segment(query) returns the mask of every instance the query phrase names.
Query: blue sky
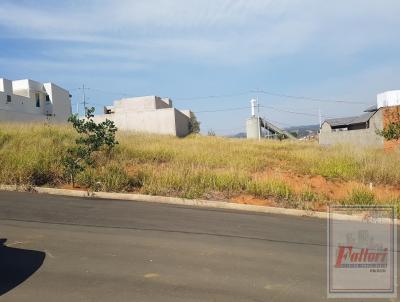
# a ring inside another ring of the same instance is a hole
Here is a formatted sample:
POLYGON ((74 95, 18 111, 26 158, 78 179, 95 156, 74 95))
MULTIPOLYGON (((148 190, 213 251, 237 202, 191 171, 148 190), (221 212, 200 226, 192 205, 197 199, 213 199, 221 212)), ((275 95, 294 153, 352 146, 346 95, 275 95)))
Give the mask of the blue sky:
POLYGON ((12 79, 29 78, 44 82, 51 81, 71 91, 74 107, 81 97, 81 91, 76 89, 84 84, 90 88, 87 92, 90 102, 98 108, 124 96, 156 95, 173 98, 175 107, 194 110, 202 123, 202 130, 214 129, 217 134, 229 134, 244 131, 245 119, 250 115, 250 109, 210 113, 205 111, 248 106, 257 89, 285 94, 337 100, 347 100, 353 103, 316 102, 262 94, 258 95, 261 104, 275 108, 262 107, 260 114, 282 126, 318 123, 318 109, 325 116, 332 117, 357 114, 369 104, 375 103, 377 93, 392 89, 400 89, 400 41, 399 37, 400 19, 400 0, 364 1, 347 0, 342 1, 298 0, 277 1, 259 0, 161 0, 33 1, 1 0, 0 6, 0 77, 12 79), (193 98, 212 95, 228 95, 232 96, 197 99, 193 98), (308 115, 289 113, 284 111, 301 112, 308 115))

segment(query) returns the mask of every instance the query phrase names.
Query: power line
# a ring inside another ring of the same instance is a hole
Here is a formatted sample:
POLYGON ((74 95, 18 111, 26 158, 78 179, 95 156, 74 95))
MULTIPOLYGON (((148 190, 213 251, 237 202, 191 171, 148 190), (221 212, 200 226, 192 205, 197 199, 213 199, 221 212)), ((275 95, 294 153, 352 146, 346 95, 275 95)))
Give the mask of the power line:
POLYGON ((299 112, 283 109, 278 108, 270 106, 264 105, 260 105, 260 107, 264 108, 268 108, 277 111, 288 113, 300 115, 310 116, 314 117, 318 115, 316 114, 309 113, 303 112, 299 112))
POLYGON ((104 90, 95 88, 91 88, 91 90, 103 93, 115 95, 128 96, 132 95, 133 94, 125 93, 121 92, 109 91, 104 90))
POLYGON ((253 93, 252 91, 244 91, 246 92, 241 92, 228 94, 212 95, 205 96, 189 97, 175 99, 175 101, 188 101, 197 100, 208 99, 223 98, 239 96, 247 95, 253 93))
POLYGON ((264 117, 264 118, 267 122, 271 122, 275 124, 281 125, 285 127, 291 127, 292 125, 285 123, 274 120, 273 120, 269 118, 264 117))
POLYGON ((287 94, 271 92, 263 90, 255 90, 252 92, 259 93, 260 93, 268 95, 283 97, 288 98, 305 100, 310 101, 318 102, 337 103, 356 104, 361 104, 365 105, 366 103, 367 105, 370 103, 363 102, 346 100, 328 99, 317 98, 302 96, 291 95, 287 94))
POLYGON ((230 129, 224 128, 226 129, 216 129, 211 127, 211 128, 208 129, 211 130, 219 132, 234 131, 243 131, 245 130, 244 127, 229 128, 230 129))
MULTIPOLYGON (((266 108, 281 112, 299 115, 301 115, 313 117, 318 117, 318 115, 316 112, 315 114, 311 113, 301 112, 284 109, 271 106, 264 105, 260 105, 261 108, 266 108)), ((209 113, 226 112, 242 110, 247 110, 251 108, 250 106, 245 106, 247 107, 239 107, 222 109, 210 110, 197 111, 193 111, 193 113, 209 113)), ((323 115, 326 118, 331 118, 331 117, 323 115)))
POLYGON ((192 112, 194 113, 210 113, 219 112, 234 111, 248 109, 251 107, 247 106, 245 107, 228 108, 224 109, 211 110, 197 111, 192 112))
MULTIPOLYGON (((177 98, 173 100, 178 101, 184 101, 203 100, 208 99, 223 98, 240 96, 258 93, 275 96, 293 99, 297 99, 316 102, 335 103, 358 104, 366 105, 370 104, 366 102, 354 101, 350 100, 330 99, 302 96, 295 95, 282 93, 273 92, 262 89, 257 89, 255 90, 251 90, 233 93, 214 95, 198 96, 177 98)), ((97 91, 103 93, 118 95, 127 96, 132 95, 132 94, 124 92, 109 91, 107 90, 95 88, 89 88, 87 87, 84 89, 97 91)), ((80 90, 83 88, 74 88, 70 90, 80 90)))
MULTIPOLYGON (((317 102, 341 103, 352 104, 366 104, 368 103, 361 102, 341 100, 326 99, 305 97, 306 96, 298 96, 285 94, 266 91, 266 90, 259 89, 257 90, 227 94, 213 95, 195 97, 191 97, 176 99, 176 101, 190 101, 195 100, 210 99, 231 97, 238 96, 247 95, 251 93, 260 93, 270 95, 283 97, 288 98, 305 100, 317 102)), ((83 104, 85 108, 87 101, 85 91, 88 90, 117 95, 127 96, 130 94, 123 92, 108 91, 102 89, 87 87, 83 86, 78 88, 74 88, 74 90, 82 90, 83 94, 83 104)), ((306 112, 301 112, 285 109, 264 105, 260 105, 260 107, 266 108, 281 112, 299 115, 314 117, 319 114, 315 114, 306 112)), ((245 107, 240 107, 220 109, 208 110, 194 111, 194 113, 209 113, 226 112, 242 110, 246 110, 251 107, 247 106, 245 107)), ((323 116, 326 118, 331 118, 328 116, 323 116)))

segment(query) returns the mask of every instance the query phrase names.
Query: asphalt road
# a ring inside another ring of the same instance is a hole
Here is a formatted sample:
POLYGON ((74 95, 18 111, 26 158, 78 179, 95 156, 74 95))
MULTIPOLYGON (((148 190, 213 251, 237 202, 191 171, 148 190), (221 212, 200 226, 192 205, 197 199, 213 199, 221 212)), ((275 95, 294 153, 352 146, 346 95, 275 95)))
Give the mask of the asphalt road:
POLYGON ((72 198, 24 193, 0 192, 0 251, 0 301, 58 301, 225 301, 326 301, 326 221, 318 219, 185 207, 137 202, 72 198))

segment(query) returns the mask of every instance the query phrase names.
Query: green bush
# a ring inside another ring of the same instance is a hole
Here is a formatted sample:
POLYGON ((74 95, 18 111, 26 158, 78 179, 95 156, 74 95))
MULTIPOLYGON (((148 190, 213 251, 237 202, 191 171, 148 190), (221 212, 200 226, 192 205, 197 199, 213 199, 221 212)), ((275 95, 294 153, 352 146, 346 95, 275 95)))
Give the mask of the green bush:
POLYGON ((247 188, 246 192, 262 198, 269 198, 273 197, 275 198, 287 200, 294 197, 294 194, 290 187, 285 183, 280 181, 274 180, 268 181, 253 181, 249 182, 247 188))
POLYGON ((347 205, 372 205, 376 204, 375 196, 373 192, 369 191, 366 189, 353 189, 349 197, 342 202, 343 203, 347 205))
POLYGON ((129 191, 131 187, 131 180, 125 170, 119 166, 115 165, 110 165, 112 166, 107 166, 101 169, 101 172, 99 178, 101 186, 101 191, 110 191, 114 192, 123 191, 129 191))

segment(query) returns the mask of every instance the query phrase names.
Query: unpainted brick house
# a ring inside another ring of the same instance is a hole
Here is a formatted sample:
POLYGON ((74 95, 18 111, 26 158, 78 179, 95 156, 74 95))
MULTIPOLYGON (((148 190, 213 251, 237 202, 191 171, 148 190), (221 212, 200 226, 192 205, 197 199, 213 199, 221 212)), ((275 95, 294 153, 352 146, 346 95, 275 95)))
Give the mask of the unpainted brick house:
POLYGON ((388 150, 396 148, 400 145, 400 140, 387 141, 376 132, 383 129, 391 123, 400 121, 400 90, 395 91, 389 91, 379 94, 377 98, 377 104, 366 109, 363 114, 356 116, 332 119, 327 119, 322 123, 319 136, 319 143, 322 145, 349 144, 365 147, 369 147, 384 148, 388 150))

